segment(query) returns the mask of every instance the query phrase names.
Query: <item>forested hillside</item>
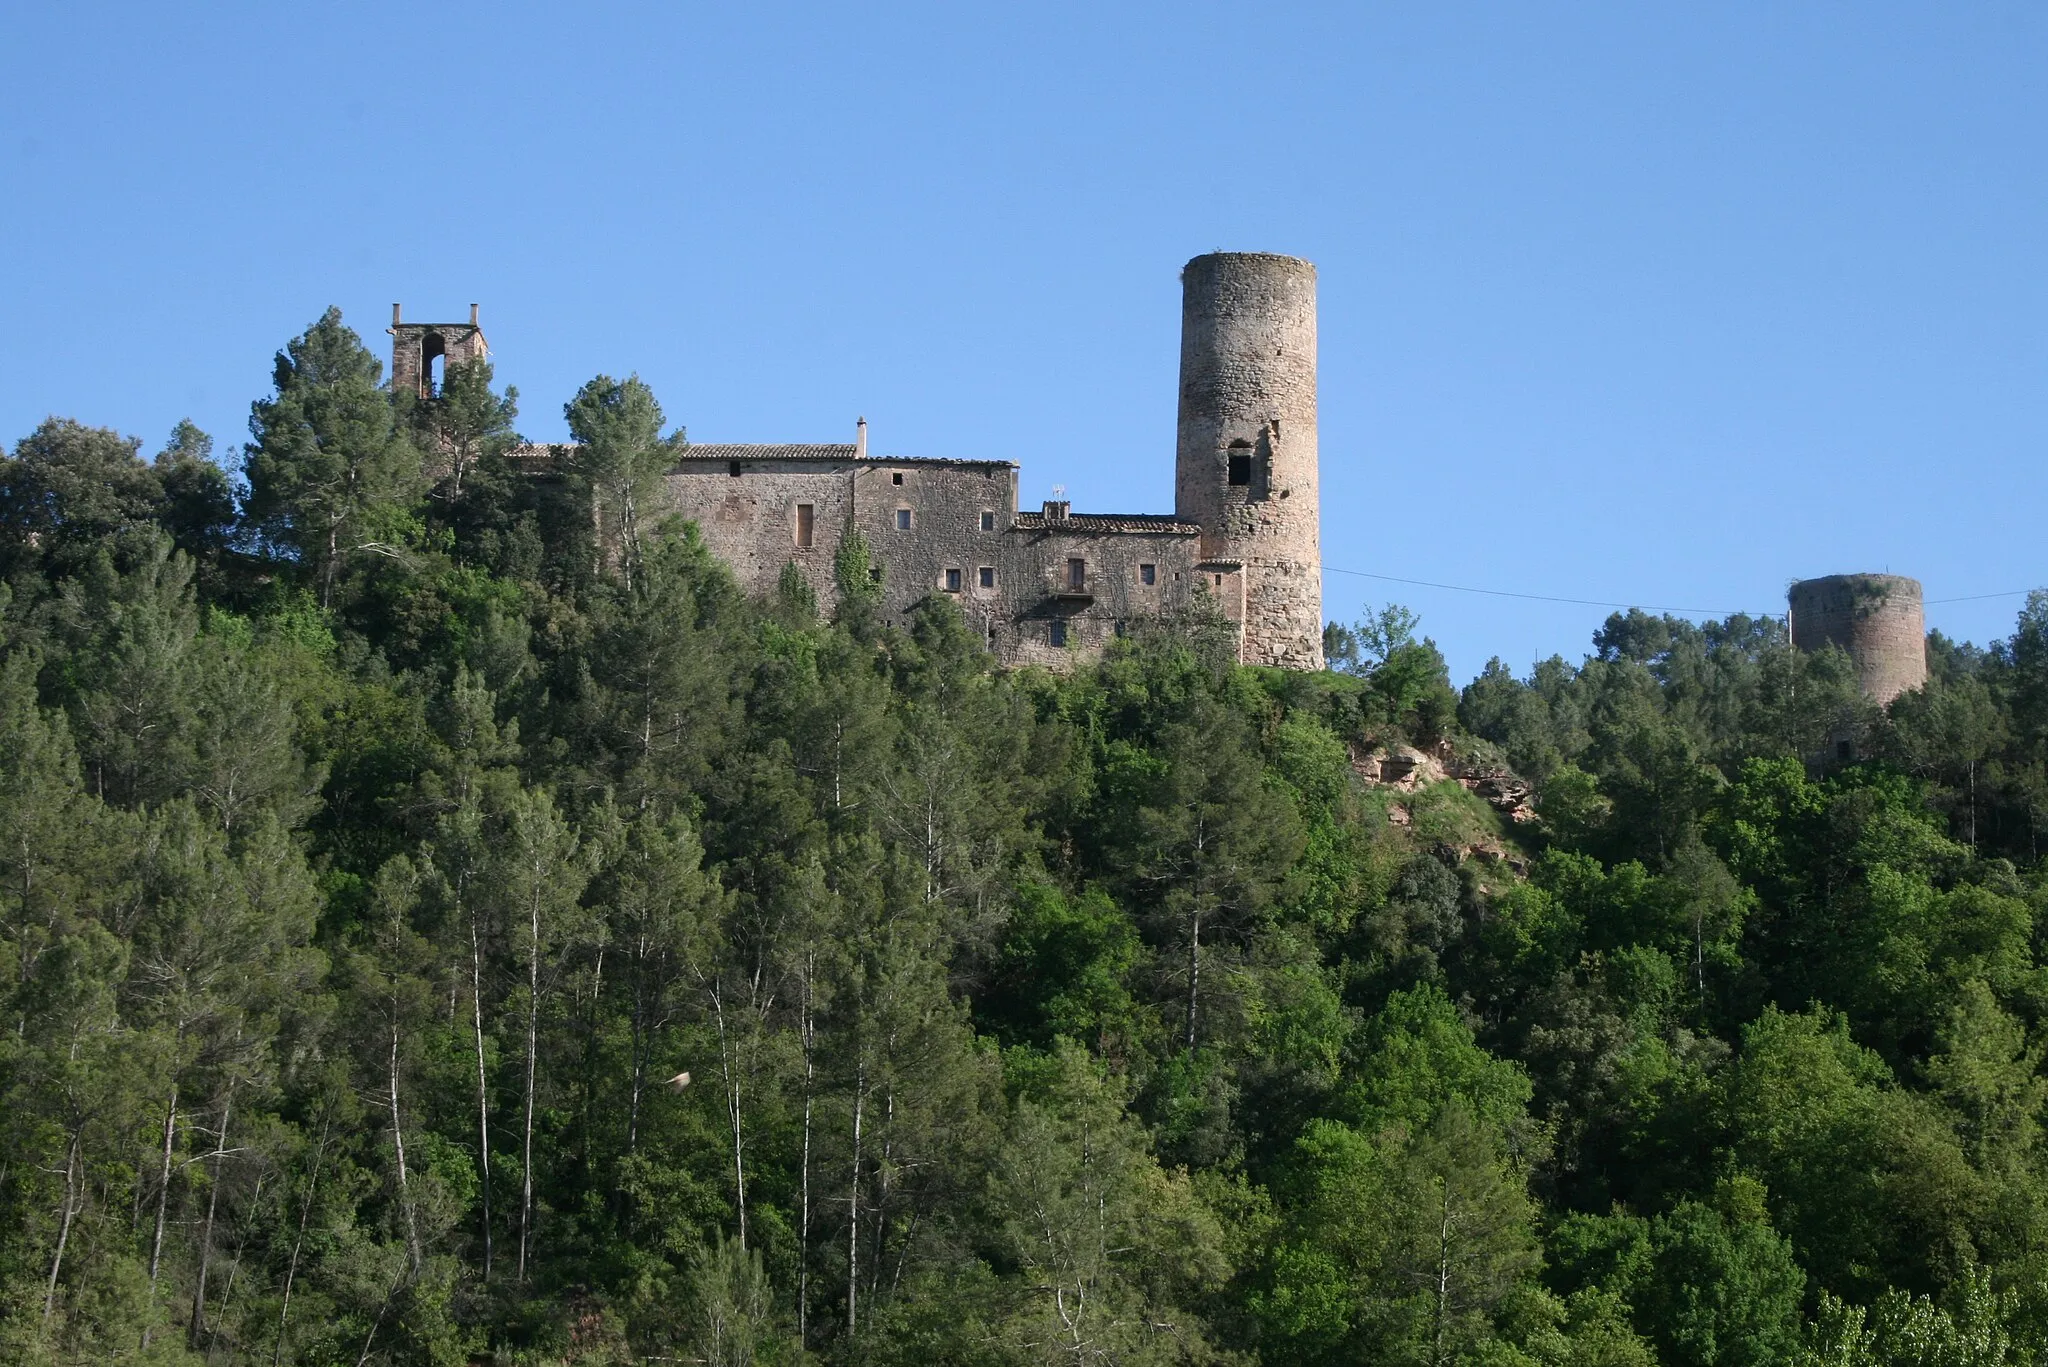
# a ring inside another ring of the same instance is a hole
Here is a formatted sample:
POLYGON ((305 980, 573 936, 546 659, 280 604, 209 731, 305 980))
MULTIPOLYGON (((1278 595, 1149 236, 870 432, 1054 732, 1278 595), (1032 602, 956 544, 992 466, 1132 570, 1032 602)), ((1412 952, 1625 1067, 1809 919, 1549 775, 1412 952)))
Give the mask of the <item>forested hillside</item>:
POLYGON ((2048 982, 2040 837, 2048 821, 2048 594, 1988 650, 1930 640, 1931 684, 1880 713, 1860 701, 1845 657, 1794 653, 1779 622, 1614 616, 1581 662, 1489 669, 1461 692, 1398 609, 1330 636, 1335 669, 1316 676, 1239 668, 1215 619, 1150 623, 1068 676, 998 672, 950 601, 882 621, 862 544, 838 548, 843 605, 828 619, 792 573, 774 602, 748 602, 657 497, 676 440, 641 383, 595 378, 567 406, 575 464, 543 478, 511 467, 515 406, 484 365, 451 368, 440 399, 389 395, 361 341, 331 312, 280 353, 232 481, 189 423, 150 461, 121 434, 52 418, 0 459, 0 1361, 27 1363, 1387 1364, 1981 1367, 2048 1362, 2048 982), (1455 780, 1395 788, 1359 776, 1392 746, 1533 785, 1518 821, 1455 780))

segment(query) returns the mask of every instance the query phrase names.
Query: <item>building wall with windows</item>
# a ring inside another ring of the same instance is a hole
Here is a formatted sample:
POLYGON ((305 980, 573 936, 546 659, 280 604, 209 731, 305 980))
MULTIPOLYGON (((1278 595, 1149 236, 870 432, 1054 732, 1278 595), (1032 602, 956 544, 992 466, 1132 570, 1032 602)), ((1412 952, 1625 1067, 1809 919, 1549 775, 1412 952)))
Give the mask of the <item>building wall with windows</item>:
POLYGON ((835 557, 850 529, 862 535, 883 591, 884 611, 900 620, 930 594, 948 595, 1005 662, 1057 665, 1094 652, 1137 619, 1184 609, 1199 591, 1212 595, 1234 621, 1242 618, 1242 577, 1236 564, 1205 565, 1200 556, 1200 528, 1169 516, 1073 514, 1063 501, 1021 514, 1017 507, 1017 466, 1007 462, 868 457, 855 445, 703 445, 690 447, 664 481, 672 509, 697 525, 708 549, 730 567, 743 590, 761 597, 775 592, 785 565, 795 564, 826 608, 836 603, 835 557))

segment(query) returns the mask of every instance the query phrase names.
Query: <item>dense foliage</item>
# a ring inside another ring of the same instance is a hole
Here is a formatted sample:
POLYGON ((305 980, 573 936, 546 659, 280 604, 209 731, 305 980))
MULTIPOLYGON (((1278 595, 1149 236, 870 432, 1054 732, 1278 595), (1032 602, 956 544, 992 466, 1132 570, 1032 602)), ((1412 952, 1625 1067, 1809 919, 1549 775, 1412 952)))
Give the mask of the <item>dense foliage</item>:
POLYGON ((151 464, 133 439, 53 418, 0 459, 0 1093, 0 1358, 10 1362, 1599 1364, 1981 1367, 2039 1362, 2048 1327, 2043 827, 2048 824, 2048 596, 1989 651, 1931 639, 1932 682, 1880 713, 1858 699, 1844 658, 1793 653, 1778 622, 1615 616, 1583 663, 1489 669, 1460 695, 1399 610, 1330 636, 1335 669, 1315 676, 1238 668, 1214 619, 1153 623, 1067 676, 999 672, 949 601, 883 621, 862 544, 837 548, 843 606, 826 621, 800 575, 752 603, 655 496, 673 442, 644 384, 598 376, 566 406, 581 447, 571 468, 540 476, 509 461, 516 409, 482 365, 453 367, 439 398, 390 396, 362 343, 331 312, 280 353, 235 482, 188 423, 151 464), (1373 749, 1400 745, 1534 786, 1521 822, 1455 780, 1389 788, 1358 776, 1373 749))

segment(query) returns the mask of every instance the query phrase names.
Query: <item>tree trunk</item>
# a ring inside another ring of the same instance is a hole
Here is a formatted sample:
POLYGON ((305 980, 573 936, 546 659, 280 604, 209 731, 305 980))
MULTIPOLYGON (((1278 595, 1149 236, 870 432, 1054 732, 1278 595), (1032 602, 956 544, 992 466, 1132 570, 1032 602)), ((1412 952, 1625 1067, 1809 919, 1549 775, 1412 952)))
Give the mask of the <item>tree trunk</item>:
POLYGON ((423 1262, 423 1253, 418 1231, 416 1213, 411 1194, 401 1118, 399 1078, 399 1049, 400 1033, 397 1003, 395 999, 392 1004, 390 1043, 388 1061, 388 1102, 390 1112, 401 1206, 405 1217, 410 1271, 413 1278, 419 1277, 423 1262))
POLYGON ((472 943, 473 1034, 475 1044, 483 1256, 483 1282, 489 1284, 493 1262, 489 1134, 488 1121, 488 1089, 481 995, 481 965, 480 936, 476 911, 472 908, 470 920, 470 936, 472 943))
POLYGON ((532 1176, 532 1141, 534 1122, 539 988, 540 928, 540 902, 537 890, 530 902, 529 1002, 527 1015, 522 1162, 522 1190, 516 1277, 521 1284, 525 1283, 531 1246, 532 1176))
POLYGON ((848 1271, 847 1290, 847 1322, 849 1339, 857 1330, 858 1255, 860 1235, 860 1213, 859 1204, 861 1145, 865 1080, 864 1066, 858 1070, 853 1100, 852 1155, 849 1189, 848 1271))
POLYGON ((288 1262, 287 1274, 282 1291, 279 1323, 273 1351, 272 1367, 279 1367, 294 1287, 296 1271, 303 1247, 305 1234, 324 1163, 324 1154, 330 1131, 331 1115, 323 1115, 323 1128, 316 1148, 315 1159, 288 1262))
POLYGON ((42 1321, 45 1327, 53 1311, 55 1295, 69 1234, 78 1209, 77 1178, 77 1163, 83 1127, 82 1122, 73 1130, 68 1148, 65 1170, 65 1194, 60 1221, 59 1237, 53 1253, 42 1314, 42 1321))
POLYGON ((221 1182, 221 1170, 226 1154, 226 1143, 230 1121, 234 1083, 231 1079, 222 1107, 220 1128, 213 1158, 213 1175, 202 1233, 199 1265, 188 1332, 188 1346, 195 1350, 199 1348, 205 1335, 206 1300, 217 1209, 221 1182))
MULTIPOLYGON (((166 1225, 168 1185, 170 1180, 179 1090, 174 1082, 168 1100, 163 1135, 152 1248, 148 1268, 149 1289, 148 1314, 153 1319, 157 1296, 164 1234, 166 1225)), ((154 1325, 146 1318, 141 1341, 145 1351, 150 1344, 154 1325)))
POLYGON ((1189 954, 1189 987, 1186 1017, 1186 1049, 1191 1056, 1196 1049, 1202 915, 1198 905, 1192 918, 1189 954))
POLYGON ((800 1011, 800 1034, 804 1062, 803 1121, 800 1167, 800 1206, 797 1310, 799 1350, 807 1350, 807 1314, 811 1203, 810 1188, 815 1066, 815 1031, 812 1013, 812 983, 815 966, 815 955, 807 955, 800 1011))
POLYGON ((737 1050, 730 1038, 723 1002, 722 986, 714 979, 710 995, 719 1039, 722 1071, 724 1075, 735 1180, 738 1243, 743 1250, 747 1247, 747 1216, 743 1143, 741 1082, 737 1066, 737 1050))

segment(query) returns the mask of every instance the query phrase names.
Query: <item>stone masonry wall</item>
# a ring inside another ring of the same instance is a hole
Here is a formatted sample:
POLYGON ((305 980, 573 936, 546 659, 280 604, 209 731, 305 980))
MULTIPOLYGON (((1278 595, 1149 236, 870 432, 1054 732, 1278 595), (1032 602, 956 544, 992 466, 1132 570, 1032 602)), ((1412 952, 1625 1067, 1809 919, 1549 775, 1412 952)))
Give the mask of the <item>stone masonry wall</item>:
POLYGON ((1916 579, 1886 574, 1847 574, 1802 581, 1792 586, 1788 594, 1792 640, 1799 649, 1813 651, 1832 643, 1847 651, 1856 664, 1860 690, 1880 706, 1927 682, 1923 589, 1916 579))
POLYGON ((425 342, 430 334, 438 336, 442 341, 444 374, 447 366, 465 363, 488 354, 487 345, 473 312, 469 323, 406 323, 400 321, 398 307, 394 306, 393 325, 387 330, 393 339, 390 378, 391 390, 407 389, 416 394, 425 394, 425 342))
POLYGON ((1183 316, 1176 484, 1176 516, 1202 526, 1205 558, 1242 565, 1244 593, 1243 657, 1247 662, 1316 670, 1323 666, 1317 425, 1315 267, 1299 258, 1252 253, 1219 253, 1194 258, 1183 271, 1183 316), (1246 478, 1238 484, 1230 480, 1235 459, 1246 478))
POLYGON ((965 616, 1006 664, 1037 663, 1058 667, 1096 651, 1135 619, 1181 609, 1213 574, 1216 594, 1233 620, 1241 616, 1241 576, 1234 565, 1199 568, 1199 530, 1168 517, 1069 516, 1062 505, 1020 516, 1016 507, 1016 466, 1006 463, 856 457, 853 446, 693 446, 664 480, 673 510, 697 524, 708 549, 730 567, 742 589, 757 597, 774 593, 785 564, 796 563, 827 611, 837 602, 834 557, 849 526, 859 529, 882 576, 884 612, 899 622, 927 595, 952 593, 965 616), (800 545, 801 507, 810 509, 810 545, 800 545))

